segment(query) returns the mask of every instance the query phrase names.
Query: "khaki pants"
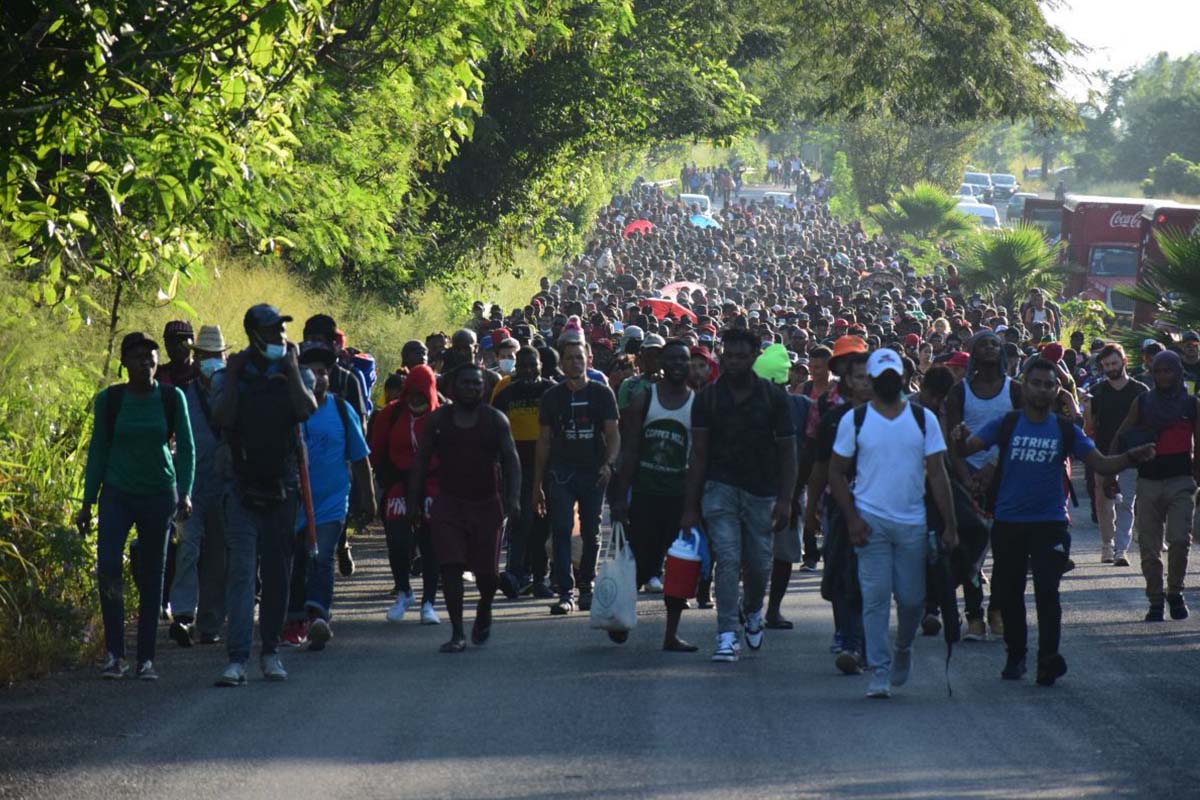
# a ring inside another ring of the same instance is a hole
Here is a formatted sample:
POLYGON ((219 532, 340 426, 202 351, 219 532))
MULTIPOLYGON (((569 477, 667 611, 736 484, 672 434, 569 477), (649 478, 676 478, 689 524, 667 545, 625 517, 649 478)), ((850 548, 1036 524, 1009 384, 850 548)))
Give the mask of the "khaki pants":
POLYGON ((1163 480, 1137 479, 1136 526, 1143 574, 1146 582, 1146 594, 1152 604, 1162 604, 1164 599, 1162 552, 1165 540, 1168 552, 1166 592, 1174 594, 1183 592, 1191 539, 1190 530, 1195 501, 1196 484, 1191 476, 1180 476, 1163 480))

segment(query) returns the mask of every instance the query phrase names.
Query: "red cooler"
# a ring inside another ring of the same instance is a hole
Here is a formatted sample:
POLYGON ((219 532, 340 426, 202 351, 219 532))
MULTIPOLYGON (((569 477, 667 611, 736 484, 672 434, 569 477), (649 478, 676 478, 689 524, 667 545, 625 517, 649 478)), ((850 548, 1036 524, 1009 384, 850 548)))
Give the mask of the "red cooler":
POLYGON ((701 533, 695 529, 688 531, 681 530, 679 535, 668 551, 664 576, 664 596, 680 599, 689 599, 696 596, 701 567, 701 533))

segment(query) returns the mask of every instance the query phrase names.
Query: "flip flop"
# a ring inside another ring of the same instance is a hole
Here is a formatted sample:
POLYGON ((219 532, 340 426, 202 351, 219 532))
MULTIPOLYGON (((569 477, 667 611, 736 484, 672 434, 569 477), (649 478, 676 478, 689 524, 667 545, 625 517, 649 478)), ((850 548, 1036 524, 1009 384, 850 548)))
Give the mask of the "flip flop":
POLYGON ((691 653, 698 651, 698 646, 689 643, 680 639, 676 639, 669 642, 665 642, 663 646, 663 650, 668 652, 691 653))
POLYGON ((459 639, 452 639, 445 643, 439 648, 439 652, 444 653, 459 653, 464 652, 466 648, 466 644, 465 640, 459 639))

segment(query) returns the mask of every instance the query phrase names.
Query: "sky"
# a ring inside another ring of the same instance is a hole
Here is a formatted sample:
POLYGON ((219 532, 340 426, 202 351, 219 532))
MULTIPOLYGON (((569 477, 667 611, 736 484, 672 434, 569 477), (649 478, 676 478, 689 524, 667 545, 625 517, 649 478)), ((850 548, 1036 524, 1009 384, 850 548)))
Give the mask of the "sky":
MULTIPOLYGON (((1076 60, 1076 64, 1090 70, 1105 69, 1115 72, 1134 66, 1165 50, 1174 58, 1200 49, 1200 0, 1069 0, 1064 0, 1058 8, 1046 8, 1047 17, 1069 37, 1091 48, 1091 52, 1076 60)), ((1088 86, 1085 79, 1071 76, 1062 88, 1071 97, 1081 99, 1086 96, 1088 86)))

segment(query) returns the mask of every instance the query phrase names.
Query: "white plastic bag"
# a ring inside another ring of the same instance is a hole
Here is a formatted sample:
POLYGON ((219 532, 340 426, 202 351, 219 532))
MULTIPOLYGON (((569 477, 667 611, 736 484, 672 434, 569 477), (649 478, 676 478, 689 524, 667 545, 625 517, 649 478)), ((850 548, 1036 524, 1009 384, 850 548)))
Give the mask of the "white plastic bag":
POLYGON ((637 579, 636 562, 621 523, 613 521, 614 546, 611 558, 600 566, 595 582, 590 613, 590 627, 618 633, 631 631, 636 626, 637 579))

